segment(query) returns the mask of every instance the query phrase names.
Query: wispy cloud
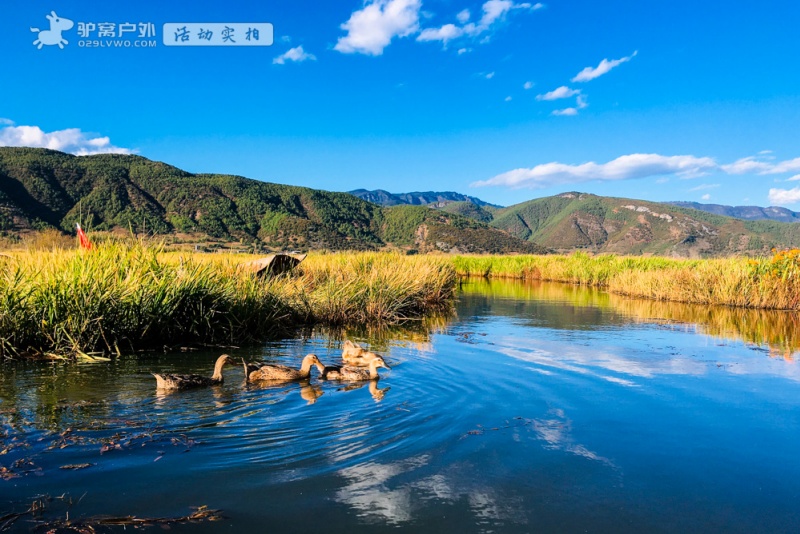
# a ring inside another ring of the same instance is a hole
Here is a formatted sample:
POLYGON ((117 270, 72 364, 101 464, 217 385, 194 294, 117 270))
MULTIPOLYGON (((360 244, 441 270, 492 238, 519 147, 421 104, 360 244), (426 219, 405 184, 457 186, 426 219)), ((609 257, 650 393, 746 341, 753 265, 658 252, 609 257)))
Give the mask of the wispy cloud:
POLYGON ((470 48, 460 48, 457 52, 458 55, 461 55, 472 51, 472 49, 470 48))
POLYGON ((771 205, 791 205, 800 202, 800 187, 796 187, 791 189, 787 189, 771 188, 768 194, 768 198, 771 205))
POLYGON ((485 75, 486 80, 487 79, 491 79, 495 76, 495 72, 490 72, 485 75))
POLYGON ((731 164, 727 164, 722 167, 724 171, 730 174, 756 174, 763 175, 780 174, 800 171, 800 158, 796 158, 779 162, 767 161, 774 158, 762 158, 755 156, 750 156, 738 160, 731 164))
POLYGON ((800 174, 796 175, 795 175, 787 179, 786 181, 800 181, 800 174))
POLYGON ((531 81, 527 81, 523 84, 523 88, 526 90, 529 90, 533 88, 535 84, 531 81))
POLYGON ((13 121, 9 119, 0 117, 0 126, 7 126, 16 124, 13 121))
POLYGON ((446 24, 438 28, 429 28, 425 29, 418 35, 416 40, 421 42, 430 41, 441 41, 446 48, 448 42, 463 35, 463 30, 455 25, 453 24, 446 24))
POLYGON ((555 116, 574 116, 578 115, 578 109, 575 107, 569 107, 567 108, 552 110, 551 114, 555 116))
POLYGON ((302 45, 289 49, 288 51, 273 59, 273 64, 284 64, 288 62, 300 62, 310 60, 316 60, 316 58, 313 54, 305 52, 302 45))
POLYGON ((718 188, 722 185, 717 183, 718 184, 702 184, 697 186, 690 189, 688 190, 691 192, 706 190, 718 188))
POLYGON ((343 53, 358 53, 376 56, 381 55, 385 49, 395 37, 404 37, 417 32, 419 28, 419 14, 421 6, 421 0, 373 0, 367 2, 361 10, 353 12, 347 22, 341 25, 342 30, 347 31, 347 35, 339 38, 333 49, 343 53))
POLYGON ((417 37, 417 41, 423 42, 440 41, 446 49, 448 42, 461 37, 469 37, 473 38, 482 37, 478 42, 482 44, 489 42, 491 32, 496 26, 501 21, 511 12, 515 10, 525 10, 534 11, 544 7, 542 3, 532 4, 526 2, 516 3, 511 0, 488 0, 483 4, 481 9, 482 13, 480 19, 476 22, 469 22, 472 14, 466 9, 455 15, 459 25, 449 23, 440 27, 423 29, 417 37))
POLYGON ((716 168, 718 164, 711 158, 690 156, 692 155, 665 156, 657 154, 632 154, 623 156, 602 164, 592 162, 576 165, 572 165, 555 162, 538 165, 532 168, 520 168, 496 176, 488 180, 475 182, 471 186, 508 186, 514 188, 526 188, 537 189, 560 185, 578 183, 596 180, 605 181, 616 181, 668 175, 688 176, 700 174, 716 168))
POLYGON ((6 118, 4 124, 11 124, 0 129, 0 146, 19 147, 31 147, 46 148, 71 153, 77 155, 87 155, 109 153, 130 154, 136 151, 112 145, 108 136, 97 136, 84 132, 77 128, 72 128, 50 132, 46 132, 37 126, 13 126, 13 122, 6 118))
POLYGON ((709 200, 711 199, 711 195, 709 194, 705 194, 701 196, 702 201, 703 200, 709 200))
POLYGON ((542 94, 536 96, 536 99, 542 101, 550 101, 559 99, 568 98, 580 94, 581 90, 572 89, 566 86, 562 86, 549 92, 542 94))
POLYGON ((576 105, 573 107, 569 107, 567 108, 554 110, 551 114, 555 116, 574 116, 578 114, 579 110, 586 108, 588 105, 585 99, 584 95, 578 94, 576 101, 576 105))
POLYGON ((612 60, 604 59, 599 63, 597 67, 586 67, 570 80, 573 82, 587 82, 597 78, 607 73, 614 68, 624 63, 629 61, 638 54, 638 51, 634 51, 631 55, 623 58, 612 60))

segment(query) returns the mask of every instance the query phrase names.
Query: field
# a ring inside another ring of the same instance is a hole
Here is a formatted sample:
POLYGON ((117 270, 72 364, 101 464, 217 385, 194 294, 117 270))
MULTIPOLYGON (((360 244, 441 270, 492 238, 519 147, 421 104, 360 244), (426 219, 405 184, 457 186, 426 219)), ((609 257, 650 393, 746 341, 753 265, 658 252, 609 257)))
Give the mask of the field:
POLYGON ((199 344, 236 345, 288 334, 295 328, 308 325, 391 324, 450 308, 457 278, 453 267, 443 258, 371 253, 316 254, 307 259, 296 273, 263 279, 238 268, 239 264, 255 257, 238 254, 164 253, 160 248, 141 244, 105 243, 91 250, 12 251, 0 257, 0 354, 4 358, 30 356, 94 358, 146 348, 199 344))
POLYGON ((238 345, 291 334, 296 328, 311 325, 394 325, 448 310, 453 305, 458 275, 555 281, 601 287, 611 293, 654 300, 719 305, 747 308, 795 310, 800 309, 800 251, 776 251, 773 256, 759 259, 674 260, 666 258, 576 254, 566 255, 464 256, 424 255, 410 256, 394 253, 361 252, 312 254, 291 274, 262 279, 238 267, 256 255, 165 252, 160 246, 138 242, 106 241, 89 251, 59 246, 10 250, 0 257, 0 357, 95 358, 145 349, 199 345, 238 345))

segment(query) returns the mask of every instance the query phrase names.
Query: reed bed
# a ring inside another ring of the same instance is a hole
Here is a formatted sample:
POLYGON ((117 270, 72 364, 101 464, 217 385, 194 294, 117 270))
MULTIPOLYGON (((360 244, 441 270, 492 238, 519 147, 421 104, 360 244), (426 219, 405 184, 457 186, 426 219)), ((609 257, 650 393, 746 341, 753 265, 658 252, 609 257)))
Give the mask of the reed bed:
POLYGON ((19 251, 0 257, 0 356, 7 358, 25 355, 87 358, 156 346, 189 344, 236 345, 286 334, 298 327, 318 323, 341 325, 352 323, 395 323, 450 307, 457 275, 445 259, 410 257, 395 254, 355 253, 310 256, 293 275, 260 278, 237 267, 248 258, 241 255, 163 253, 159 247, 125 243, 106 243, 91 250, 19 251))
POLYGON ((630 257, 611 255, 592 256, 582 253, 567 255, 535 256, 461 256, 454 258, 453 263, 459 275, 558 281, 605 288, 611 293, 654 300, 734 306, 747 308, 800 310, 800 250, 775 251, 773 256, 754 259, 732 258, 709 260, 691 260, 656 257, 630 257))
POLYGON ((690 268, 701 263, 703 260, 676 260, 660 257, 645 257, 619 256, 608 254, 593 256, 583 253, 575 253, 568 255, 528 255, 506 256, 458 256, 453 259, 453 264, 460 276, 480 276, 496 278, 533 279, 573 283, 582 285, 601 286, 608 285, 610 278, 620 272, 630 270, 641 272, 658 271, 679 266, 690 268))

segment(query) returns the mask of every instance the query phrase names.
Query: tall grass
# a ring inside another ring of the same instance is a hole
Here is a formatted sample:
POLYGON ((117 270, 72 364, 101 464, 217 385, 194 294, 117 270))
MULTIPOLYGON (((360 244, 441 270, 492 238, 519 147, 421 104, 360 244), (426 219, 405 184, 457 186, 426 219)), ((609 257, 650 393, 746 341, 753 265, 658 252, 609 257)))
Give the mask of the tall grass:
POLYGON ((197 343, 218 344, 237 344, 285 334, 295 327, 308 324, 393 323, 448 307, 453 293, 455 272, 446 261, 374 253, 321 255, 308 258, 296 275, 261 279, 237 267, 243 260, 241 255, 221 255, 162 253, 159 248, 136 244, 106 243, 90 251, 66 250, 12 252, 0 258, 0 356, 9 357, 24 354, 74 355, 96 352, 110 353, 154 346, 197 343))
POLYGON ((800 251, 775 251, 775 256, 756 259, 732 258, 709 260, 692 260, 657 257, 629 257, 610 255, 591 256, 582 252, 564 256, 461 256, 454 258, 453 263, 459 275, 558 281, 602 287, 613 293, 657 300, 754 308, 796 310, 800 309, 800 251))

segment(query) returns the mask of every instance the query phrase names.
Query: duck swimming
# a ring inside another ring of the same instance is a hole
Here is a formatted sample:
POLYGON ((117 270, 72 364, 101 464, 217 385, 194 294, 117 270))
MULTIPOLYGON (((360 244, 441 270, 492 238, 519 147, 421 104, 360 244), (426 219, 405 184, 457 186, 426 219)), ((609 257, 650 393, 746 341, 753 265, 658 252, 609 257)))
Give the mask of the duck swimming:
POLYGON ((200 387, 219 385, 223 383, 222 368, 232 363, 229 355, 223 354, 216 361, 213 375, 210 377, 192 374, 162 374, 152 373, 157 382, 157 389, 164 390, 186 389, 200 387))
POLYGON ((370 362, 381 357, 373 352, 368 351, 359 345, 348 340, 344 342, 343 347, 342 358, 346 364, 359 367, 369 367, 370 362))
POLYGON ((369 368, 365 368, 351 365, 339 366, 325 366, 321 364, 317 366, 320 372, 320 378, 324 380, 359 381, 374 380, 378 380, 380 376, 377 371, 378 367, 391 369, 385 362, 381 356, 377 356, 369 362, 369 368))
POLYGON ((282 365, 268 364, 257 366, 253 364, 248 364, 243 360, 246 378, 247 381, 263 381, 267 380, 278 381, 287 381, 308 379, 310 375, 310 370, 313 365, 318 367, 322 365, 317 356, 313 354, 309 354, 303 358, 301 369, 294 369, 290 367, 282 365))

